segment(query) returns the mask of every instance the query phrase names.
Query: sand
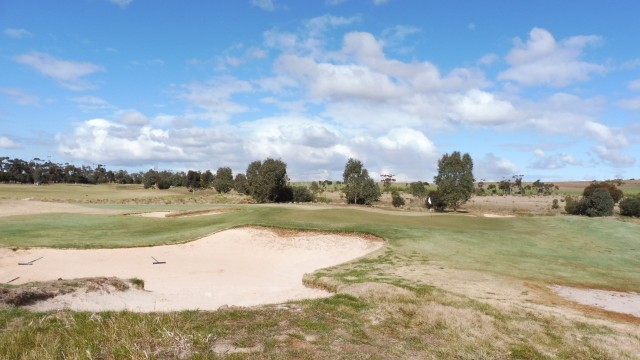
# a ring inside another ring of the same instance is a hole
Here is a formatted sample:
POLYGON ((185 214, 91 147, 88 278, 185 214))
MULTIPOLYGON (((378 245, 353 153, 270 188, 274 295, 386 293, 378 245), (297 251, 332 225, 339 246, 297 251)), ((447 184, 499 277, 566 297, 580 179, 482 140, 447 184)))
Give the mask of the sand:
POLYGON ((304 287, 302 277, 306 273, 352 260, 382 247, 382 241, 373 241, 353 236, 313 233, 299 233, 282 237, 266 229, 244 228, 224 231, 187 244, 141 248, 84 250, 37 249, 22 250, 0 249, 0 281, 5 282, 19 276, 12 284, 100 276, 144 279, 146 291, 130 290, 123 292, 86 292, 67 294, 29 307, 34 310, 68 309, 86 311, 125 310, 143 312, 193 309, 214 310, 224 305, 249 306, 286 302, 292 300, 330 296, 328 292, 304 287), (18 265, 41 257, 31 265, 18 265), (154 264, 153 257, 167 264, 154 264))
POLYGON ((553 292, 565 298, 583 305, 593 306, 601 308, 608 311, 629 314, 640 318, 640 293, 628 292, 621 292, 592 289, 582 289, 555 285, 550 287, 553 292))

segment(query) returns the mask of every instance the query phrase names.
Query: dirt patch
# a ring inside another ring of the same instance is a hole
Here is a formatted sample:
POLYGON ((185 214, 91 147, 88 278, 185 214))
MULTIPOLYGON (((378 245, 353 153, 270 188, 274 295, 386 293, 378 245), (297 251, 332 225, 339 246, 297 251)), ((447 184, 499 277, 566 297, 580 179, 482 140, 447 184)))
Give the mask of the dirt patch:
POLYGON ((215 215, 227 213, 233 211, 233 209, 209 209, 205 210, 185 211, 164 211, 150 212, 127 214, 133 216, 137 216, 151 218, 168 218, 189 217, 204 216, 211 215, 215 215))
POLYGON ((621 292, 593 289, 582 289, 555 285, 550 287, 553 292, 558 295, 580 304, 597 307, 609 311, 632 315, 636 317, 640 317, 640 293, 628 292, 621 292))
POLYGON ((94 214, 116 214, 121 213, 121 211, 115 210, 93 208, 74 204, 50 202, 36 201, 28 199, 18 200, 8 200, 4 199, 0 201, 0 217, 27 215, 34 215, 56 213, 94 214))
POLYGON ((11 284, 91 277, 139 278, 144 281, 146 291, 113 292, 108 294, 79 292, 67 293, 30 306, 34 310, 68 309, 90 311, 114 310, 149 311, 172 311, 188 309, 214 310, 224 305, 249 306, 328 296, 330 292, 305 287, 302 282, 303 274, 352 260, 380 248, 384 244, 355 236, 315 233, 300 233, 296 236, 282 237, 270 230, 241 228, 224 231, 187 244, 141 248, 82 250, 37 249, 20 250, 0 249, 0 279, 20 278, 11 284), (19 266, 20 261, 41 258, 31 266, 19 266))

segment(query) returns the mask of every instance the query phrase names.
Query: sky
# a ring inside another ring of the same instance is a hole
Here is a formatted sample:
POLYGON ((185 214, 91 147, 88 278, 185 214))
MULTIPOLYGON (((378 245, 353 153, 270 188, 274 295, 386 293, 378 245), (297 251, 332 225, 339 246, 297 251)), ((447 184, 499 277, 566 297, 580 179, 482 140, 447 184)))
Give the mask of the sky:
POLYGON ((522 174, 525 181, 565 181, 640 177, 640 47, 638 42, 640 1, 618 0, 615 6, 603 1, 421 0, 249 0, 220 1, 190 0, 0 0, 0 155, 27 160, 37 158, 63 163, 142 171, 152 168, 178 171, 215 169, 226 166, 243 173, 251 161, 275 158, 286 162, 291 180, 339 180, 348 158, 360 159, 374 178, 393 173, 398 181, 432 181, 441 155, 457 151, 472 155, 476 180, 496 180, 522 174))

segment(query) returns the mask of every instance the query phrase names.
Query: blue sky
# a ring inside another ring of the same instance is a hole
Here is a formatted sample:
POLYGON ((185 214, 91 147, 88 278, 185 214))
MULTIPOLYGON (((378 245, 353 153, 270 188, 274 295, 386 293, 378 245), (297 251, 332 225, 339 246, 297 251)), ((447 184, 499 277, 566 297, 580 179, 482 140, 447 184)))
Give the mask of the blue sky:
POLYGON ((522 173, 527 181, 545 181, 640 178, 640 48, 638 42, 640 2, 619 0, 614 7, 603 1, 545 1, 275 0, 199 1, 139 0, 0 0, 0 156, 50 159, 59 163, 106 164, 109 169, 145 170, 154 167, 174 170, 231 168, 242 173, 250 161, 274 157, 286 161, 291 180, 339 179, 348 157, 361 159, 374 177, 391 172, 400 180, 433 180, 441 154, 459 150, 473 156, 475 178, 491 180, 522 173))

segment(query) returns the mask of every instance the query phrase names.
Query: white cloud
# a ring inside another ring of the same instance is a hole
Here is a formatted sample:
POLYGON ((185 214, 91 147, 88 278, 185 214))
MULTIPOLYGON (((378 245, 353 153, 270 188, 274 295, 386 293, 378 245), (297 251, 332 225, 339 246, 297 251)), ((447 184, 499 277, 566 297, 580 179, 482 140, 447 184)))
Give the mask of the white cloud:
POLYGON ((575 36, 564 40, 558 43, 549 31, 539 28, 533 28, 530 33, 530 38, 526 43, 519 39, 515 39, 515 46, 505 59, 512 66, 498 75, 498 79, 514 81, 525 86, 546 85, 557 87, 565 86, 575 82, 580 82, 589 80, 592 74, 603 74, 606 69, 602 65, 585 62, 580 60, 584 47, 599 42, 601 37, 595 36, 575 36))
POLYGON ((254 88, 249 82, 231 77, 223 77, 204 82, 193 82, 182 86, 182 90, 178 93, 178 97, 186 101, 197 108, 204 111, 190 114, 195 118, 202 118, 214 121, 228 121, 231 115, 241 113, 249 110, 246 106, 232 100, 234 94, 251 92, 254 88))
POLYGON ((477 181, 483 180, 484 181, 496 181, 505 178, 509 178, 514 175, 520 173, 519 168, 512 162, 506 159, 498 157, 492 153, 487 153, 480 159, 474 161, 474 176, 477 181))
POLYGON ((566 153, 559 153, 546 157, 542 155, 539 160, 531 164, 529 167, 533 169, 545 169, 550 170, 564 168, 570 165, 577 165, 581 163, 571 155, 566 153))
POLYGON ((97 111, 112 110, 116 108, 104 99, 94 96, 80 96, 69 98, 72 102, 76 103, 79 109, 84 112, 93 112, 97 111))
POLYGON ((39 105, 39 98, 36 96, 28 93, 21 89, 15 88, 0 88, 0 94, 6 95, 12 99, 16 104, 24 106, 31 105, 39 105))
POLYGON ((542 149, 538 148, 537 148, 533 151, 534 155, 535 155, 540 158, 544 158, 545 157, 545 153, 542 149))
POLYGON ((630 110, 640 110, 640 97, 636 97, 635 98, 623 99, 615 103, 620 107, 623 108, 630 110))
POLYGON ((60 85, 75 91, 85 90, 94 87, 91 83, 83 79, 84 77, 105 70, 102 66, 87 62, 78 62, 58 59, 46 53, 34 52, 21 55, 16 58, 17 63, 29 66, 33 68, 42 74, 57 80, 60 85))
POLYGON ((276 6, 273 0, 251 0, 251 4, 254 6, 258 7, 266 11, 274 11, 276 10, 276 6))
POLYGON ((599 157, 602 160, 607 164, 611 166, 621 168, 634 166, 636 159, 633 157, 622 153, 619 148, 612 148, 601 145, 597 145, 591 148, 599 157))
POLYGON ((640 91, 640 79, 635 79, 637 80, 633 80, 628 83, 628 88, 633 91, 640 91))
POLYGON ((20 146, 12 140, 9 138, 5 136, 0 136, 0 149, 10 149, 19 148, 20 146))
POLYGON ((476 89, 472 89, 463 95, 455 96, 453 110, 458 114, 457 118, 476 124, 500 123, 514 119, 517 115, 516 110, 510 102, 502 100, 496 98, 494 94, 482 91, 476 89))
POLYGON ((129 6, 133 1, 134 0, 108 0, 112 3, 121 7, 121 8, 125 8, 129 6))
POLYGON ((499 60, 498 54, 490 53, 481 57, 478 61, 479 64, 484 65, 486 66, 491 65, 499 60))
POLYGON ((135 110, 130 109, 120 112, 120 116, 119 121, 122 124, 129 126, 143 126, 149 124, 148 118, 143 114, 135 110))
POLYGON ((15 39, 19 39, 33 37, 32 33, 25 29, 12 28, 8 28, 3 30, 3 33, 7 36, 15 39))
POLYGON ((192 128, 173 130, 163 130, 147 126, 130 126, 103 119, 92 119, 79 124, 71 134, 57 134, 58 152, 75 159, 90 162, 99 162, 122 166, 133 166, 159 162, 208 162, 212 154, 223 154, 226 159, 231 159, 238 150, 239 139, 223 130, 211 129, 192 128))

